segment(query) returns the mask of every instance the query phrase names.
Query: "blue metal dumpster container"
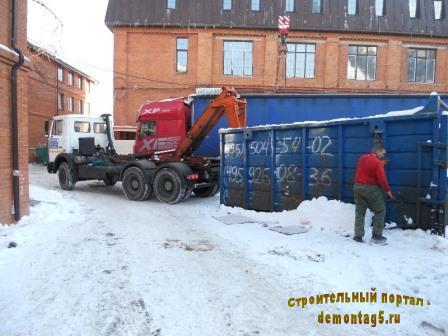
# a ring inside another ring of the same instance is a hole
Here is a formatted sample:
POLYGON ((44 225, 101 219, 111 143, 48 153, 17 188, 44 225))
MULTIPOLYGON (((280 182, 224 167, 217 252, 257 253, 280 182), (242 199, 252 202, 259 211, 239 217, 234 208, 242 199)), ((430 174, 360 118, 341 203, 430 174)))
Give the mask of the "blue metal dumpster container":
POLYGON ((294 209, 304 200, 321 196, 353 203, 353 191, 354 175, 358 159, 361 154, 369 152, 375 141, 382 142, 387 148, 389 162, 386 169, 393 192, 398 195, 401 202, 389 205, 388 220, 398 223, 408 222, 423 223, 422 227, 434 227, 434 221, 443 222, 447 218, 439 219, 445 214, 447 183, 447 115, 441 113, 439 96, 432 96, 427 105, 417 113, 409 115, 386 116, 337 121, 302 123, 283 125, 221 130, 221 204, 263 211, 278 211, 294 209))
MULTIPOLYGON (((410 109, 419 106, 424 106, 428 100, 428 95, 354 94, 247 94, 241 96, 247 99, 247 126, 280 124, 304 121, 319 121, 340 118, 364 117, 393 111, 410 109)), ((210 156, 219 156, 219 138, 218 133, 219 129, 229 127, 226 118, 222 118, 218 125, 213 129, 195 153, 199 155, 210 156)), ((202 113, 213 96, 197 96, 193 102, 193 117, 195 121, 202 113)))

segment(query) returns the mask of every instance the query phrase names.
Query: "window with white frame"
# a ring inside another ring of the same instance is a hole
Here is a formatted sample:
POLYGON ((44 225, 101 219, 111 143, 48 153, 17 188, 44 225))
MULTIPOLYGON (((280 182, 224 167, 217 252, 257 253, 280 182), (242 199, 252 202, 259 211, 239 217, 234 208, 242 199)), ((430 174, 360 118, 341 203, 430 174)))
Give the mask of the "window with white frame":
POLYGON ((252 76, 253 57, 252 53, 253 47, 252 41, 224 41, 223 47, 224 55, 224 75, 237 76, 252 76))
POLYGON ((188 69, 188 38, 177 38, 176 47, 176 71, 182 73, 186 73, 188 69))
POLYGON ((384 16, 384 0, 375 0, 375 10, 376 16, 384 16))
POLYGON ((176 7, 176 0, 165 0, 167 1, 166 3, 167 9, 175 9, 176 7))
POLYGON ((67 84, 71 86, 73 85, 73 73, 68 73, 67 80, 67 84))
POLYGON ((64 72, 63 68, 62 67, 58 67, 58 72, 57 70, 58 76, 58 81, 63 82, 64 72))
POLYGON ((64 110, 64 94, 60 93, 58 93, 58 109, 60 110, 64 110))
POLYGON ((223 10, 231 10, 232 8, 232 0, 223 0, 223 10))
POLYGON ((286 78, 315 78, 315 61, 316 45, 312 43, 287 43, 286 70, 286 78))
POLYGON ((409 0, 409 13, 411 18, 416 18, 418 14, 418 0, 409 0))
POLYGON ((348 60, 347 78, 354 80, 376 80, 377 51, 377 47, 373 46, 355 45, 349 45, 348 60))
POLYGON ((347 0, 347 14, 350 15, 356 15, 358 10, 357 5, 358 0, 347 0))
POLYGON ((444 15, 444 5, 442 0, 435 0, 434 3, 434 16, 436 20, 440 20, 443 19, 444 15))
POLYGON ((83 81, 81 76, 78 76, 77 79, 77 85, 79 89, 82 89, 83 87, 83 81))
POLYGON ((73 112, 74 102, 74 97, 69 97, 68 102, 68 110, 69 112, 73 112))
POLYGON ((254 11, 260 11, 261 7, 260 9, 260 0, 251 0, 251 10, 254 11))
POLYGON ((83 102, 84 101, 80 100, 78 102, 78 112, 79 114, 83 114, 83 102))
POLYGON ((312 13, 321 13, 322 11, 322 0, 312 0, 312 13))
POLYGON ((436 50, 430 49, 410 48, 408 51, 408 79, 410 82, 429 83, 434 83, 435 79, 436 55, 436 50))
POLYGON ((294 0, 285 0, 285 12, 294 12, 295 8, 294 0))

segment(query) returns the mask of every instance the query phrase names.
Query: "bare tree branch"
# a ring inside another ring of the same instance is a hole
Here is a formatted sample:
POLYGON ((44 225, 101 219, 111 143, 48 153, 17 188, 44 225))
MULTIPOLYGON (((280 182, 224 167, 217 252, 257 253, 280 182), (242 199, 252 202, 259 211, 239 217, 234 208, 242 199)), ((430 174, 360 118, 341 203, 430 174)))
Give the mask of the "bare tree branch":
POLYGON ((46 5, 43 1, 39 0, 31 0, 35 3, 39 5, 49 12, 56 20, 58 23, 57 27, 56 27, 55 31, 60 28, 62 29, 63 28, 63 24, 62 20, 58 17, 54 11, 46 5))

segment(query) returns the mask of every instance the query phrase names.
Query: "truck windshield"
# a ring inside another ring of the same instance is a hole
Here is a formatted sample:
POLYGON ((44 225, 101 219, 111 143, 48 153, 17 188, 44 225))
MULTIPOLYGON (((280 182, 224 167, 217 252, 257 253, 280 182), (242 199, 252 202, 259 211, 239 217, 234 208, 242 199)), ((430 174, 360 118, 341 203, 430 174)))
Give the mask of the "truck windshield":
POLYGON ((55 135, 57 136, 62 135, 63 131, 63 121, 61 120, 55 120, 53 123, 51 134, 51 135, 55 135))
POLYGON ((75 121, 74 126, 74 128, 75 132, 82 133, 90 133, 90 124, 89 122, 75 121))
POLYGON ((151 121, 147 122, 141 122, 140 127, 140 133, 139 131, 140 137, 150 136, 156 134, 156 122, 154 121, 151 121))
POLYGON ((93 126, 94 132, 95 133, 106 133, 106 123, 94 123, 94 128, 93 126))

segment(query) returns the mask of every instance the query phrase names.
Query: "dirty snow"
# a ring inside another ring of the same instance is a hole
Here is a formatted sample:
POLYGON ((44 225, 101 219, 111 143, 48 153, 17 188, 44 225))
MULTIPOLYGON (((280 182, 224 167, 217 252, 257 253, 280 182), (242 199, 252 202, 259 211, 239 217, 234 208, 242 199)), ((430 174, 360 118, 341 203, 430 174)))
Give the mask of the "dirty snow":
MULTIPOLYGON (((191 198, 187 202, 173 206, 162 204, 153 199, 146 202, 125 201, 119 186, 105 187, 98 182, 79 183, 73 192, 59 191, 56 176, 46 174, 44 167, 30 166, 32 213, 15 226, 0 226, 0 335, 267 335, 446 335, 448 329, 447 310, 448 240, 422 231, 389 230, 385 232, 390 244, 385 246, 355 243, 351 238, 355 206, 323 198, 304 202, 294 211, 271 214, 219 206, 219 196, 208 199, 191 198), (357 291, 366 292, 375 287, 379 303, 309 305, 304 308, 288 308, 288 298, 320 294, 357 291), (318 313, 356 313, 360 311, 367 312, 401 313, 401 325, 326 325, 317 323, 318 313), (421 297, 432 303, 423 307, 383 304, 379 298, 383 292, 421 297), (308 229, 297 235, 285 235, 268 229, 277 226, 300 226, 308 229), (226 225, 215 218, 230 216, 249 218, 253 223, 226 225), (6 248, 11 241, 18 243, 16 248, 6 248)), ((367 242, 370 234, 370 213, 366 218, 367 242)))

